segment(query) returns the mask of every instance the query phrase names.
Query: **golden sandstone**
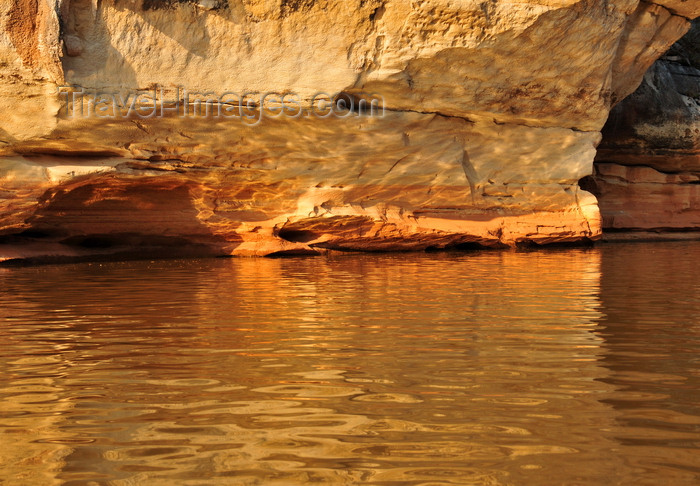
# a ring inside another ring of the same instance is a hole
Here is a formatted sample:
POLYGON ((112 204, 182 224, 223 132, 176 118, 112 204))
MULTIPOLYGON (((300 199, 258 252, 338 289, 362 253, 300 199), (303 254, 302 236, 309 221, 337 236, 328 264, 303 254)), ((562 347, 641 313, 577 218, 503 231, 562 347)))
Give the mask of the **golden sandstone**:
POLYGON ((700 1, 573 0, 489 1, 463 0, 10 0, 0 4, 0 231, 0 258, 129 254, 263 255, 341 250, 392 250, 585 242, 601 237, 601 213, 595 196, 579 187, 579 180, 592 174, 601 131, 614 105, 636 90, 650 66, 690 29, 691 20, 700 14, 700 1))

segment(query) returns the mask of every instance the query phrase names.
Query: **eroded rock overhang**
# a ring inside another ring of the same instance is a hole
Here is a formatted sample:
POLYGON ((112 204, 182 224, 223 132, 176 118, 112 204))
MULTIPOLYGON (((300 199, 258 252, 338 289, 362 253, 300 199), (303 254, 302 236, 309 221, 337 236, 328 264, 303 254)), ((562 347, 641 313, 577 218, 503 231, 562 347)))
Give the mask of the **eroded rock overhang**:
POLYGON ((378 1, 293 1, 15 0, 0 8, 1 101, 0 138, 0 230, 5 236, 4 258, 54 254, 87 255, 138 252, 251 255, 318 252, 324 250, 389 250, 577 242, 597 239, 602 232, 597 200, 577 183, 591 172, 601 129, 612 106, 634 90, 651 64, 688 30, 690 19, 700 14, 699 2, 571 1, 492 2, 431 0, 420 2, 378 1), (382 115, 339 111, 338 116, 269 117, 256 124, 239 117, 187 116, 172 111, 161 117, 122 116, 113 110, 81 117, 70 110, 70 96, 58 94, 58 86, 74 86, 92 93, 128 94, 162 88, 171 96, 181 88, 200 93, 295 93, 303 110, 311 108, 315 93, 341 94, 355 101, 372 94, 382 99, 382 115))

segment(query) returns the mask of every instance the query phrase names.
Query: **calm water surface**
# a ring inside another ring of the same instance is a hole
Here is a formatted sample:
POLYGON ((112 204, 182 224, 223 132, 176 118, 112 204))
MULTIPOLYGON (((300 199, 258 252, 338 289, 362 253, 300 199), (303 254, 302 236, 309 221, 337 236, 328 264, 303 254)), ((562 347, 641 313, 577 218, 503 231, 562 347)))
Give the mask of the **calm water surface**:
POLYGON ((456 485, 700 485, 700 242, 603 246, 593 249, 521 253, 508 251, 447 254, 350 255, 300 259, 251 259, 136 262, 0 269, 0 482, 4 485, 300 485, 305 484, 456 485))

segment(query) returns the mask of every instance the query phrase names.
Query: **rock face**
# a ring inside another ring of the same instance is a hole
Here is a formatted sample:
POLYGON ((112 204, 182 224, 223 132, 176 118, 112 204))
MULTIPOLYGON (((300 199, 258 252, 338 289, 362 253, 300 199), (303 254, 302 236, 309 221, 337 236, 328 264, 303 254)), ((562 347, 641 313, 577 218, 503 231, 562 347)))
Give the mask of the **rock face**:
POLYGON ((639 89, 613 109, 609 120, 603 130, 604 137, 597 154, 594 176, 581 184, 599 197, 604 229, 608 231, 667 232, 700 231, 700 22, 695 21, 690 32, 679 41, 646 73, 639 89))
POLYGON ((0 91, 3 116, 0 123, 0 259, 53 255, 156 254, 262 255, 340 250, 390 250, 576 242, 597 239, 602 231, 596 198, 577 183, 591 172, 601 129, 613 104, 634 91, 649 66, 689 29, 689 20, 700 14, 700 2, 679 0, 650 3, 628 0, 533 0, 528 2, 452 0, 399 1, 395 0, 13 0, 0 7, 0 91), (294 102, 281 108, 282 96, 294 102))

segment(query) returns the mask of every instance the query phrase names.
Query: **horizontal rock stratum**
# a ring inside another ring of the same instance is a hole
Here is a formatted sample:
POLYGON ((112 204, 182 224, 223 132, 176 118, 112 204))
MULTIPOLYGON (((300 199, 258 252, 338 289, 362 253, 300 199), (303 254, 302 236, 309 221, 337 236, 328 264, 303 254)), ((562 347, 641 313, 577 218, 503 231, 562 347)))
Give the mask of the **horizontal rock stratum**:
POLYGON ((505 1, 423 0, 7 0, 0 7, 0 259, 64 256, 129 255, 263 255, 341 250, 399 250, 481 246, 490 247, 591 241, 601 236, 601 217, 596 197, 579 187, 579 180, 591 174, 602 129, 613 106, 634 91, 651 65, 690 28, 690 20, 700 15, 700 1, 564 0, 505 1), (283 95, 295 100, 291 107, 280 107, 283 95))
POLYGON ((700 226, 700 19, 694 21, 691 30, 648 70, 641 85, 634 94, 628 97, 614 108, 603 130, 603 141, 598 148, 594 177, 585 179, 581 185, 599 197, 604 231, 608 238, 631 238, 638 234, 642 237, 689 236, 697 237, 700 226))

